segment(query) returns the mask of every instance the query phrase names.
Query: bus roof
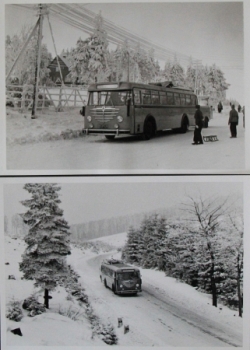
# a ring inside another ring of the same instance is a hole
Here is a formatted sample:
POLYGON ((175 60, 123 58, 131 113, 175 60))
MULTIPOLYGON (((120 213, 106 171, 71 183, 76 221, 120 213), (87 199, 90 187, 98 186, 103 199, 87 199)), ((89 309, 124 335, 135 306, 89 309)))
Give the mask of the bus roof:
POLYGON ((113 258, 111 259, 107 259, 102 262, 102 265, 106 265, 107 266, 113 270, 116 271, 122 269, 136 270, 137 272, 139 269, 139 268, 128 265, 123 262, 124 261, 113 259, 113 258))
POLYGON ((131 90, 132 88, 147 89, 152 89, 160 91, 166 91, 166 89, 172 90, 176 90, 188 92, 192 94, 194 94, 195 93, 191 90, 184 87, 180 87, 174 86, 172 82, 171 81, 159 82, 151 83, 147 84, 130 82, 125 82, 119 81, 121 82, 101 82, 89 85, 88 91, 98 91, 127 90, 131 90))

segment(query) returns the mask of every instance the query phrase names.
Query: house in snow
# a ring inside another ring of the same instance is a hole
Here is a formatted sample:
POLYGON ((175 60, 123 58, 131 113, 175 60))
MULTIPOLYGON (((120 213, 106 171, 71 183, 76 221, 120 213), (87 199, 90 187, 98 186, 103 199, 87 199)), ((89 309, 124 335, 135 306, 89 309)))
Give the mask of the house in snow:
MULTIPOLYGON (((61 85, 62 82, 61 79, 60 71, 58 65, 57 58, 55 57, 50 63, 48 67, 50 70, 50 77, 52 81, 58 85, 61 85)), ((69 69, 70 65, 65 56, 63 56, 57 55, 60 66, 61 71, 63 80, 63 83, 70 83, 72 82, 68 81, 68 78, 66 78, 69 73, 69 69)))

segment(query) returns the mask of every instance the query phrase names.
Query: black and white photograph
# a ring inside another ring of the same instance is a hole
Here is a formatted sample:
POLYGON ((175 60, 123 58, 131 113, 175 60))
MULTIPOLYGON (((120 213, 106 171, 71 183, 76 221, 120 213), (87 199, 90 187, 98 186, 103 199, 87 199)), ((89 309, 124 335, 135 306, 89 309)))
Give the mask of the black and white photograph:
POLYGON ((246 172, 247 155, 245 145, 245 109, 248 101, 244 87, 245 72, 244 59, 247 50, 244 46, 247 3, 242 1, 172 2, 55 3, 8 3, 4 6, 5 14, 6 126, 6 174, 16 171, 23 173, 35 171, 79 173, 177 173, 246 172))
POLYGON ((136 178, 132 181, 125 178, 89 179, 74 182, 61 178, 59 183, 33 179, 6 180, 3 186, 4 210, 4 289, 2 334, 8 346, 118 346, 205 347, 234 347, 249 348, 249 340, 243 337, 243 321, 249 320, 249 294, 245 285, 245 270, 243 255, 244 241, 244 179, 226 180, 220 177, 211 182, 210 178, 194 181, 173 178, 169 179, 136 178), (243 307, 243 290, 245 298, 243 307))

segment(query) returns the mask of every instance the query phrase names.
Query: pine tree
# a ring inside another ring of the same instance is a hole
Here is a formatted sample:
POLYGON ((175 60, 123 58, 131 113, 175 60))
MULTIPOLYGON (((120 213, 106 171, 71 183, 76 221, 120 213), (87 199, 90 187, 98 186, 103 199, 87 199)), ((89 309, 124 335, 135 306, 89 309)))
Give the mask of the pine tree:
POLYGON ((123 249, 122 254, 122 259, 123 259, 128 262, 134 264, 139 264, 141 259, 139 247, 141 238, 140 231, 135 229, 132 227, 130 227, 128 232, 127 235, 127 241, 123 249))
POLYGON ((70 254, 69 229, 68 224, 63 217, 63 210, 58 207, 61 202, 58 192, 62 189, 56 184, 48 183, 29 183, 24 185, 24 189, 28 191, 31 195, 31 199, 20 201, 24 206, 28 208, 27 212, 21 215, 25 224, 29 225, 29 232, 25 238, 27 246, 22 257, 22 261, 20 264, 20 269, 23 273, 24 278, 30 280, 35 280, 34 285, 44 288, 44 302, 47 308, 49 308, 49 291, 54 289, 60 279, 67 275, 66 255, 70 254))

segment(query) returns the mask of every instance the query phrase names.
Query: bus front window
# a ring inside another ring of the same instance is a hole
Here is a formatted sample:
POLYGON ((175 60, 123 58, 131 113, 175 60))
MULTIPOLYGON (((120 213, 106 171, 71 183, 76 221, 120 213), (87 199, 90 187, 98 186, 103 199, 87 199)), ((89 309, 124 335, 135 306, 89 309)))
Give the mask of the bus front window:
POLYGON ((89 103, 87 104, 94 106, 100 105, 113 106, 122 106, 126 105, 128 100, 131 99, 131 91, 102 91, 100 92, 90 92, 89 99, 89 103))

